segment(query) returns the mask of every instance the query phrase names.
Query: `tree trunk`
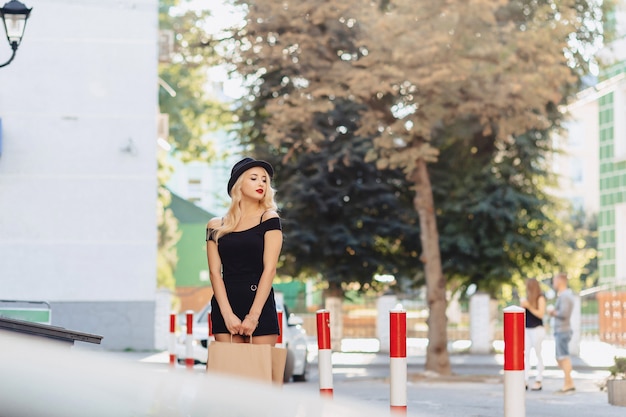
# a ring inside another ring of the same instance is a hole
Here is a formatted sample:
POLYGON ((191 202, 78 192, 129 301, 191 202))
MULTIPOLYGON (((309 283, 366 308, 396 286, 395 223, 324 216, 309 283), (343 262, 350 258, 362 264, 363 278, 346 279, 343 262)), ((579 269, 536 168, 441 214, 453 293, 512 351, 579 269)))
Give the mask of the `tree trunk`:
POLYGON ((417 162, 412 178, 415 185, 414 207, 418 213, 420 222, 420 235, 422 250, 421 260, 424 264, 427 289, 427 300, 429 308, 428 329, 428 344, 425 369, 444 375, 452 374, 447 347, 446 282, 442 270, 438 233, 432 188, 426 162, 420 158, 417 162))

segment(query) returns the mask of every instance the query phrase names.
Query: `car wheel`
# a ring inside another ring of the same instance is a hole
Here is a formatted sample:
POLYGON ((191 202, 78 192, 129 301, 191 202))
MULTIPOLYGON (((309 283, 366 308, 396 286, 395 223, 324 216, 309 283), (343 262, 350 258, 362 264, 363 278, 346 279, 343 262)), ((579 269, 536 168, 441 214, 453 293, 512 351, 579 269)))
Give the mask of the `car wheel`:
POLYGON ((291 350, 287 349, 286 361, 285 366, 283 381, 285 383, 289 382, 293 375, 293 372, 295 364, 295 358, 293 353, 291 350))

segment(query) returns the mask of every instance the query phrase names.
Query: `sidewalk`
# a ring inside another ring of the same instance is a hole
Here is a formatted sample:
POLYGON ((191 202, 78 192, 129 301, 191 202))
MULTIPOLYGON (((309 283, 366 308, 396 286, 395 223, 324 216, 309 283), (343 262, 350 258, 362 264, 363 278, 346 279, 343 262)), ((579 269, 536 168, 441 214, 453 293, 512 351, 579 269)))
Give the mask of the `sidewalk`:
MULTIPOLYGON (((423 340, 407 340, 408 381, 407 386, 407 417, 455 417, 462 416, 485 417, 503 417, 505 404, 504 392, 503 345, 496 342, 496 354, 467 354, 468 343, 459 343, 449 348, 453 376, 436 376, 424 371, 427 342, 423 340)), ((570 417, 599 415, 605 417, 622 417, 626 415, 626 408, 609 405, 606 391, 600 390, 600 384, 608 374, 607 368, 612 365, 614 356, 626 356, 626 351, 598 341, 581 341, 579 354, 572 357, 575 392, 564 394, 557 394, 562 385, 562 371, 558 368, 554 353, 554 340, 545 340, 543 346, 545 369, 542 391, 525 391, 525 417, 570 417)), ((357 378, 337 379, 335 385, 336 398, 356 399, 362 404, 377 406, 388 404, 388 380, 384 378, 357 378)), ((389 367, 389 355, 379 352, 363 352, 359 353, 335 352, 332 357, 333 366, 365 366, 371 368, 375 366, 389 367)), ((535 366, 535 361, 531 359, 531 365, 535 366)))
MULTIPOLYGON (((332 358, 333 364, 342 365, 382 365, 390 363, 388 354, 378 351, 377 341, 370 339, 350 339, 341 344, 343 352, 334 352, 332 358), (358 352, 359 347, 366 347, 366 352, 358 352)), ((585 340, 580 343, 579 355, 572 355, 571 358, 574 369, 583 370, 605 370, 613 364, 615 356, 626 356, 626 349, 617 347, 598 341, 585 340)), ((459 366, 494 366, 502 368, 504 363, 504 345, 502 341, 494 341, 494 349, 496 353, 488 354, 475 354, 469 353, 470 341, 455 341, 448 349, 452 367, 459 366)), ((415 366, 424 365, 426 359, 427 339, 407 339, 407 364, 415 366)), ((544 341, 542 355, 546 369, 558 368, 555 353, 554 340, 549 339, 544 341)), ((531 358, 531 366, 536 366, 536 359, 533 354, 531 358)), ((313 359, 317 360, 316 353, 313 359)), ((313 349, 317 350, 316 344, 313 349)))
MULTIPOLYGON (((454 417, 463 416, 486 417, 503 417, 504 402, 503 354, 496 343, 496 354, 468 354, 465 343, 457 343, 449 349, 453 376, 436 376, 423 371, 426 357, 426 340, 408 339, 407 344, 407 417, 454 417)), ((557 394, 562 384, 562 372, 558 369, 554 355, 554 341, 546 340, 543 346, 546 369, 544 374, 543 391, 525 391, 525 417, 571 417, 593 415, 600 415, 604 417, 624 417, 626 408, 609 405, 606 391, 600 391, 599 384, 608 374, 607 368, 612 364, 614 356, 626 356, 626 349, 617 348, 602 342, 584 340, 580 345, 580 354, 572 357, 576 391, 568 394, 557 394)), ((376 342, 367 339, 345 341, 343 348, 353 352, 333 352, 332 357, 334 380, 334 401, 343 401, 365 407, 381 416, 387 416, 390 388, 388 376, 389 355, 376 350, 376 342), (355 352, 359 348, 366 352, 355 352)), ((290 399, 293 394, 306 394, 308 398, 317 393, 317 345, 315 340, 311 340, 309 346, 310 365, 313 377, 308 383, 286 384, 283 389, 290 399)), ((168 361, 168 352, 148 353, 119 353, 128 359, 156 363, 161 369, 168 361)))
MULTIPOLYGON (((378 351, 378 341, 373 339, 346 339, 342 344, 343 352, 332 352, 332 364, 338 366, 385 366, 389 364, 389 354, 378 351)), ((612 365, 614 356, 626 356, 626 349, 616 347, 600 341, 581 341, 579 354, 571 357, 574 370, 606 370, 612 365)), ((494 343, 495 354, 473 354, 468 352, 469 341, 455 341, 449 348, 449 355, 452 368, 464 366, 479 367, 494 367, 502 369, 504 363, 503 344, 500 340, 494 343)), ((424 366, 426 358, 427 339, 407 339, 407 366, 424 366)), ((169 363, 169 355, 167 351, 161 352, 114 352, 113 354, 122 356, 132 360, 150 363, 169 363)), ((542 355, 546 369, 557 369, 558 365, 554 355, 555 351, 553 340, 544 340, 542 355)), ((317 364, 317 341, 312 338, 309 342, 309 360, 311 364, 317 364)), ((531 357, 531 366, 536 366, 536 359, 531 357)))

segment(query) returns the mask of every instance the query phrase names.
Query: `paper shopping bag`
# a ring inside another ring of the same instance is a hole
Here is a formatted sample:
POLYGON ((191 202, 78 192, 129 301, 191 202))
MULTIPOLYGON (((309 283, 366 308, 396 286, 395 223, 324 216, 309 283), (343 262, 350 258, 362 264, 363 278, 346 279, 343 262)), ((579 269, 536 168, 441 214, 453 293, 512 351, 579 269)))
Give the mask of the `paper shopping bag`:
POLYGON ((268 382, 272 382, 272 346, 265 344, 237 343, 221 342, 213 341, 208 346, 207 372, 219 372, 268 382))
POLYGON ((277 385, 283 385, 285 367, 286 363, 287 349, 283 348, 273 347, 271 348, 272 364, 272 382, 277 385))

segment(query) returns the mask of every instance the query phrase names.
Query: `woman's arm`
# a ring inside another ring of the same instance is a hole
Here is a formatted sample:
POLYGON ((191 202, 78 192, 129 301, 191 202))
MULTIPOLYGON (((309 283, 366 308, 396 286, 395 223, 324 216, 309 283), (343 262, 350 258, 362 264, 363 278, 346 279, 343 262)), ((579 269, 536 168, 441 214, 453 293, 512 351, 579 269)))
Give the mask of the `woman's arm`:
POLYGON ((259 283, 253 303, 242 325, 242 330, 244 334, 251 334, 258 324, 258 320, 271 290, 273 281, 276 274, 276 268, 282 245, 283 240, 282 231, 278 230, 268 230, 264 236, 264 245, 263 262, 264 268, 259 283))
MULTIPOLYGON (((222 275, 222 265, 216 242, 212 240, 208 240, 206 245, 208 264, 211 284, 213 289, 214 295, 218 304, 228 330, 232 334, 238 334, 241 329, 241 321, 233 312, 229 301, 227 295, 222 275)), ((211 229, 221 224, 219 218, 216 225, 214 220, 210 221, 207 227, 211 229)))

